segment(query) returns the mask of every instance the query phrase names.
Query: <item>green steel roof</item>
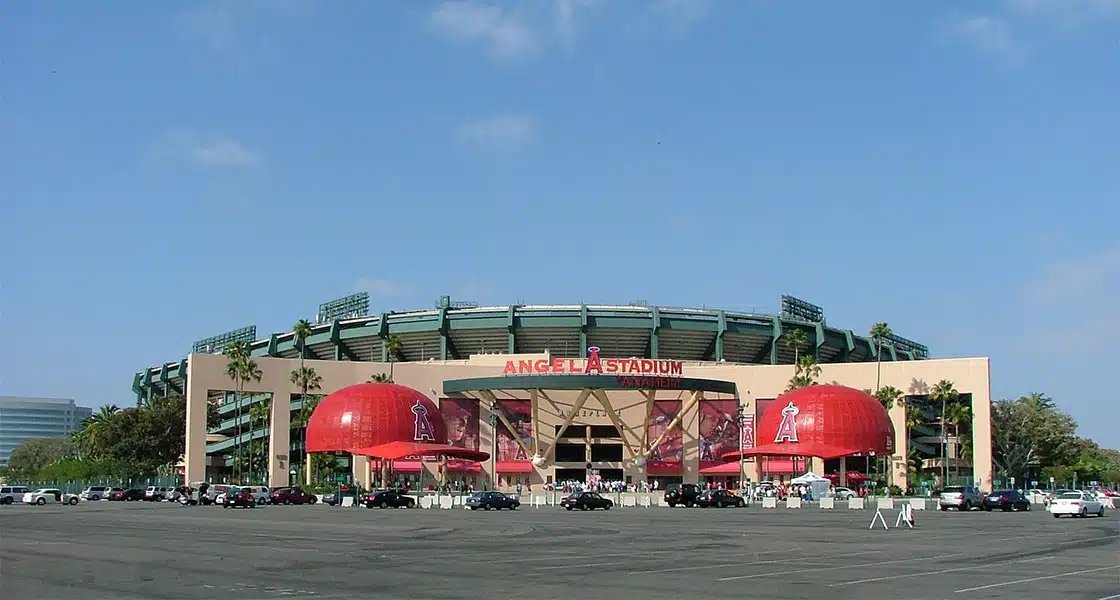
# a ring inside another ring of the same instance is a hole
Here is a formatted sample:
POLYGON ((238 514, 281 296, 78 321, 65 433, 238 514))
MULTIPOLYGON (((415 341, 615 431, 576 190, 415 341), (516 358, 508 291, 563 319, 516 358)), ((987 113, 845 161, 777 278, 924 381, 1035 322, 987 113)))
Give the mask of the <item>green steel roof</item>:
MULTIPOLYGON (((802 352, 815 354, 821 363, 876 361, 876 349, 870 338, 820 323, 786 319, 776 315, 697 308, 618 305, 528 305, 488 307, 431 309, 341 320, 314 326, 304 348, 305 357, 325 360, 388 361, 384 340, 392 335, 400 339, 403 361, 464 359, 475 353, 537 353, 548 351, 556 358, 585 358, 587 346, 598 346, 604 356, 657 358, 690 361, 720 361, 745 364, 792 364, 795 353, 782 342, 782 336, 797 328, 805 332, 808 343, 802 352)), ((143 370, 135 375, 132 387, 138 398, 149 392, 184 391, 185 358, 143 370)), ((297 358, 301 350, 290 330, 255 341, 250 345, 253 356, 297 358)), ((883 361, 926 359, 924 346, 914 353, 889 342, 883 346, 883 361)))

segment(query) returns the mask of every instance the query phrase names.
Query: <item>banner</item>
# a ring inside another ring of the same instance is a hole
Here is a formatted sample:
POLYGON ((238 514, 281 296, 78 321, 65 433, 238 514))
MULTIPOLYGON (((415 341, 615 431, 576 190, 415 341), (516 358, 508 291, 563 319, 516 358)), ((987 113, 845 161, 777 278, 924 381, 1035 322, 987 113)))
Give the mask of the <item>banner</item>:
POLYGON ((703 400, 699 403, 700 453, 700 469, 724 464, 720 458, 724 453, 739 451, 739 427, 736 423, 738 404, 738 400, 733 399, 725 400, 703 400))
MULTIPOLYGON (((652 448, 647 465, 647 472, 651 474, 680 474, 683 469, 683 431, 679 423, 672 430, 667 433, 658 445, 652 448)), ((647 433, 650 445, 656 442, 667 430, 668 426, 680 413, 683 407, 680 400, 655 401, 654 403, 647 433)))
POLYGON ((514 429, 512 433, 500 422, 496 425, 498 432, 498 444, 497 461, 501 462, 514 461, 527 461, 531 459, 515 438, 519 438, 526 447, 532 448, 532 421, 530 400, 500 400, 498 406, 499 411, 510 423, 514 429))
POLYGON ((478 400, 466 398, 441 398, 440 403, 440 411, 444 419, 448 444, 453 447, 471 450, 479 450, 480 422, 479 423, 480 407, 478 400))

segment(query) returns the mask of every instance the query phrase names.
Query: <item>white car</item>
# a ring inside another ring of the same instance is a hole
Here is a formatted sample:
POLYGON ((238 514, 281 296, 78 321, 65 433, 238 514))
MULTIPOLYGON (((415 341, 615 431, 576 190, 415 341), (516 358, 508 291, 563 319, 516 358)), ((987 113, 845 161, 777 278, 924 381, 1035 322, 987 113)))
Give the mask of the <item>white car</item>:
POLYGON ((86 501, 99 501, 103 499, 107 500, 109 496, 112 492, 110 487, 104 486, 92 486, 85 489, 80 495, 81 500, 86 501))
POLYGON ((837 487, 832 489, 832 496, 837 499, 842 500, 849 500, 858 496, 856 492, 848 488, 844 487, 837 487))
POLYGON ((1092 495, 1081 491, 1067 491, 1058 495, 1051 501, 1048 510, 1055 518, 1065 515, 1084 517, 1092 514, 1103 518, 1105 510, 1101 502, 1092 495))
POLYGON ((63 493, 60 489, 46 488, 24 494, 22 502, 26 504, 43 505, 50 503, 64 503, 70 505, 77 505, 79 501, 79 495, 63 493))

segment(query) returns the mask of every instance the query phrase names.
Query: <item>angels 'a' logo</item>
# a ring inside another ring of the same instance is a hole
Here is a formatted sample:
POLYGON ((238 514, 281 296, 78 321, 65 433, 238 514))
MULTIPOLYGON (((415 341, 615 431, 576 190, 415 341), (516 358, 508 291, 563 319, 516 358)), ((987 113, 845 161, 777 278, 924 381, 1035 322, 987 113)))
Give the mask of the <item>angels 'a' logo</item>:
POLYGON ((774 441, 775 443, 790 442, 799 443, 796 418, 799 413, 799 409, 791 402, 781 411, 782 417, 774 441))
POLYGON ((435 441, 434 430, 429 419, 427 408, 417 399, 411 409, 414 415, 414 441, 435 441))
POLYGON ((602 374, 602 367, 601 360, 599 356, 600 348, 596 346, 590 346, 588 349, 588 356, 585 368, 585 373, 597 372, 597 373, 602 374))

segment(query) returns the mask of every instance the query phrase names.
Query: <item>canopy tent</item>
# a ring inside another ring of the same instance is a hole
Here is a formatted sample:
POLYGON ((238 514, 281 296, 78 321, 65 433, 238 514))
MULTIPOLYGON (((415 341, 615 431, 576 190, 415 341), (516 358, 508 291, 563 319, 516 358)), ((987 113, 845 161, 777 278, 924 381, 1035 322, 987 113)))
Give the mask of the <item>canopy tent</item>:
POLYGON ((795 484, 807 486, 811 492, 813 498, 820 498, 826 496, 831 486, 831 480, 817 475, 810 471, 802 475, 791 480, 791 484, 795 484))

